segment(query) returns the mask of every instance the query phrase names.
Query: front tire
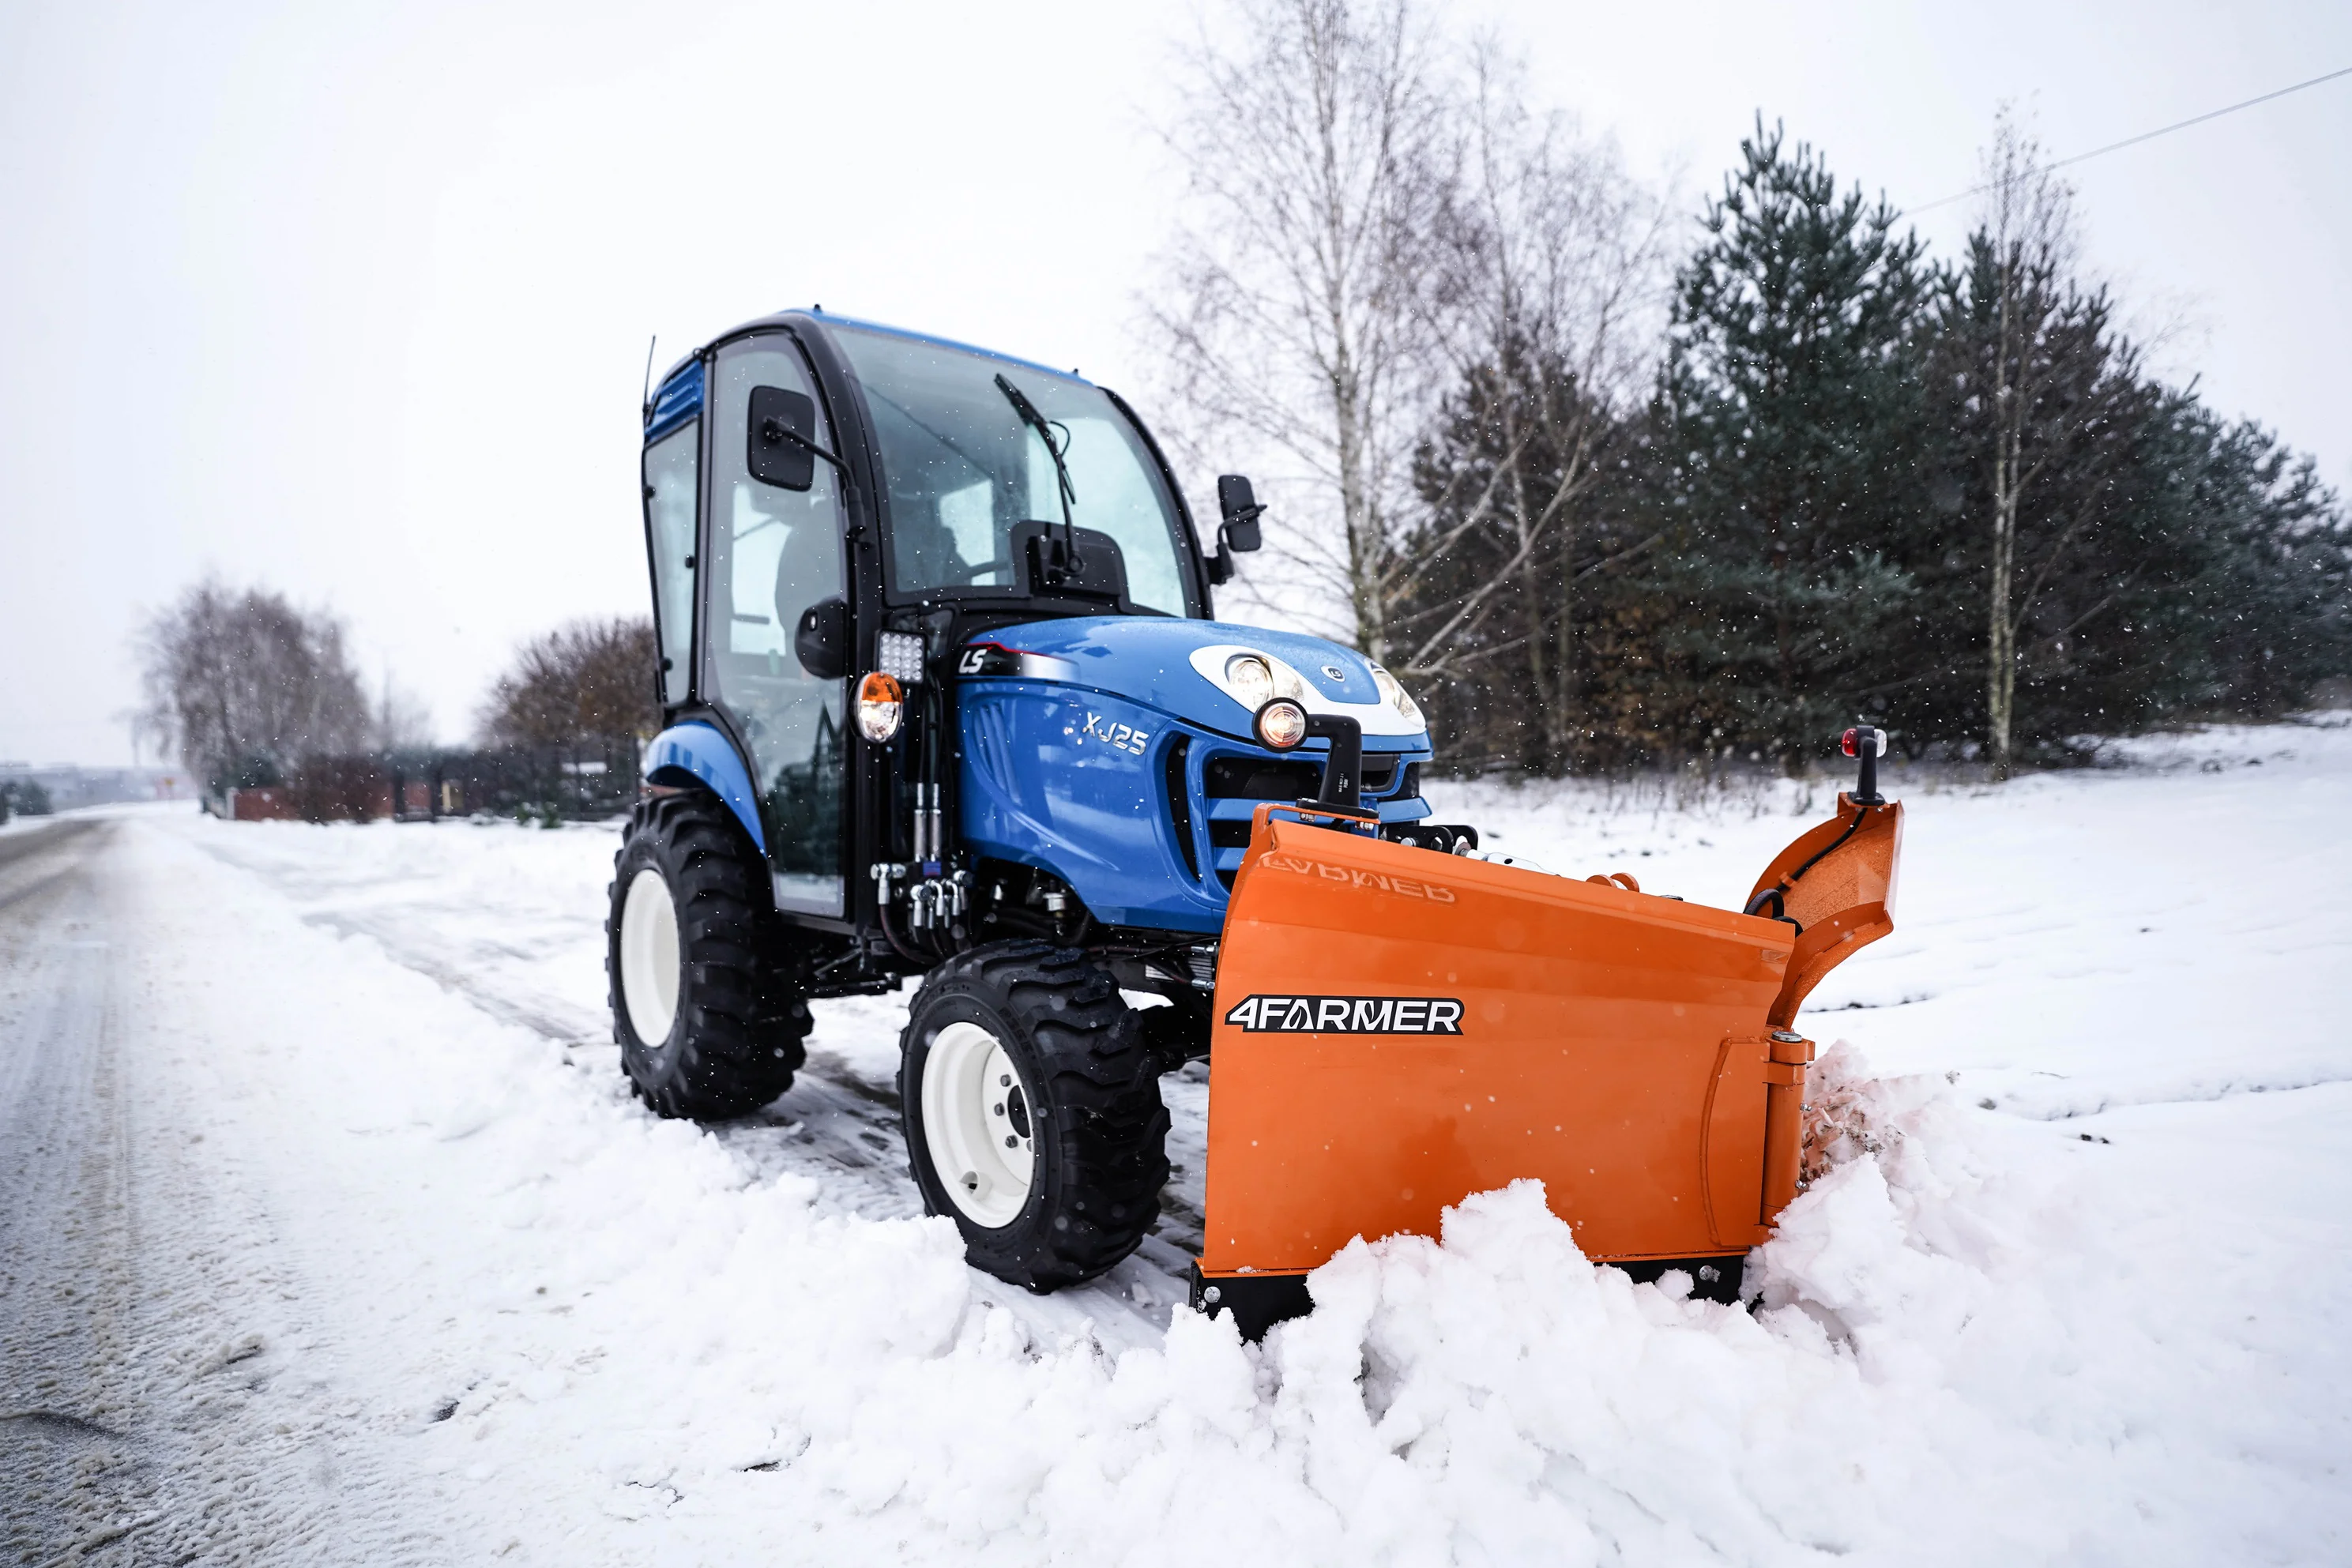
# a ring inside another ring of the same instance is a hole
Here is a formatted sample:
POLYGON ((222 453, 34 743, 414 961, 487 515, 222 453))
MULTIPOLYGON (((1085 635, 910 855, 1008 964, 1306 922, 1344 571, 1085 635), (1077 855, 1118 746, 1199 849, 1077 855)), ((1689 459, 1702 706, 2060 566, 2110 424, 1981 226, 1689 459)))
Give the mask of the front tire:
POLYGON ((929 1212, 955 1219, 973 1266, 1040 1293, 1099 1275, 1132 1252, 1154 1222, 1169 1170, 1164 1149, 1169 1120, 1159 1093, 1159 1063, 1137 1015, 1127 1007, 1111 977, 1081 953, 1034 941, 990 943, 932 970, 911 1005, 903 1043, 899 1087, 910 1166, 929 1212))
POLYGON ((681 793, 656 797, 638 805, 616 862, 608 932, 607 968, 615 1036, 624 1069, 640 1099, 661 1116, 716 1120, 749 1113, 784 1093, 803 1061, 812 1019, 788 968, 780 963, 760 882, 764 871, 756 851, 722 805, 705 794, 681 793))

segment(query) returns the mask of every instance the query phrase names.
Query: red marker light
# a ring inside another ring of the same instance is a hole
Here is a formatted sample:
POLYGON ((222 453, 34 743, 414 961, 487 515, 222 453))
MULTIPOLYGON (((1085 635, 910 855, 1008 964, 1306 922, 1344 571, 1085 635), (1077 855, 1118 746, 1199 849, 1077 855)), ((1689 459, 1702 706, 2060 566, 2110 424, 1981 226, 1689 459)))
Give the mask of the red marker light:
POLYGON ((1841 740, 1841 748, 1844 756, 1851 758, 1859 756, 1859 733, 1857 728, 1850 727, 1843 732, 1841 740))

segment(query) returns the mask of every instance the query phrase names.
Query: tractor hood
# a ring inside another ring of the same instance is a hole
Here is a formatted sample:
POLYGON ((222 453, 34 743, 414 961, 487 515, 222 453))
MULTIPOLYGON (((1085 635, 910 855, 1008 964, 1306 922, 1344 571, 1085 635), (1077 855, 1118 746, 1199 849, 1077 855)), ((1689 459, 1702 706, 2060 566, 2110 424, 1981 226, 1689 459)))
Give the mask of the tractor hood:
POLYGON ((1114 616, 1049 620, 1002 628, 966 645, 958 667, 967 676, 1006 675, 1088 688, 1153 707, 1185 722, 1242 739, 1250 739, 1253 710, 1224 677, 1225 664, 1238 654, 1254 653, 1268 661, 1285 695, 1297 696, 1310 712, 1349 717, 1360 722, 1369 748, 1387 750, 1427 746, 1426 726, 1418 716, 1381 698, 1372 664, 1355 650, 1312 636, 1232 623, 1154 616, 1114 616))

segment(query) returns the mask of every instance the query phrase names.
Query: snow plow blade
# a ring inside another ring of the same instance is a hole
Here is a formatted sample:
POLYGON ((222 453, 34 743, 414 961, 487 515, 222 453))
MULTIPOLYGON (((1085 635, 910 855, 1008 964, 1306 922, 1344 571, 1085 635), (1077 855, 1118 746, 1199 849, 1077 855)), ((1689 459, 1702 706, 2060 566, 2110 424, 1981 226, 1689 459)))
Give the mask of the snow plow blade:
POLYGON ((1701 1294, 1736 1295, 1740 1263, 1796 1191, 1804 1078, 1813 1046, 1789 1028, 1803 998, 1836 963, 1890 929, 1902 809, 1841 795, 1837 813, 1776 856, 1742 914, 1641 893, 1629 878, 1580 880, 1434 852, 1322 826, 1311 810, 1260 806, 1226 917, 1214 999, 1204 1233, 1195 1305, 1233 1312, 1246 1335, 1308 1308, 1303 1276, 1355 1237, 1437 1233, 1442 1211, 1470 1194, 1535 1176, 1588 1256, 1651 1278, 1670 1265, 1688 1269, 1701 1294))

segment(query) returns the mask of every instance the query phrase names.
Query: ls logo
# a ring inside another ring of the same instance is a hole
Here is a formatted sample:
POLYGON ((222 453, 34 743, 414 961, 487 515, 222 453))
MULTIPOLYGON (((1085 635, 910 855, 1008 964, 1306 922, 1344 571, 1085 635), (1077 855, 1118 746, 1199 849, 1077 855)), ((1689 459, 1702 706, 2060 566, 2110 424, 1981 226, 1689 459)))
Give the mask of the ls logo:
POLYGON ((1137 756, 1143 756, 1150 736, 1124 723, 1106 723, 1098 715, 1089 712, 1087 716, 1083 733, 1119 750, 1137 756))

